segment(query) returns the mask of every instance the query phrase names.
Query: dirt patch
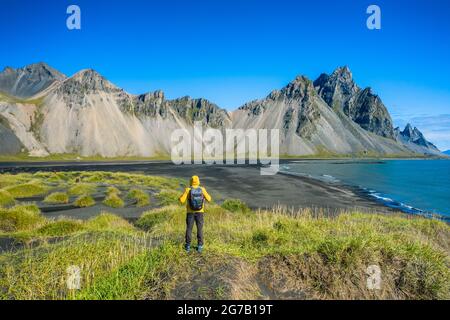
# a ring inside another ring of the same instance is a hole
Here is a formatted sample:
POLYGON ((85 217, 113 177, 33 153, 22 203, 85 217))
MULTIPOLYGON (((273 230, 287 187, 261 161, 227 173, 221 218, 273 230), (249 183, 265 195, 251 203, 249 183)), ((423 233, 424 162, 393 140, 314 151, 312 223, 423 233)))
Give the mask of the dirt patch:
POLYGON ((259 286, 256 280, 256 267, 252 264, 237 258, 199 255, 193 258, 191 265, 183 278, 178 280, 171 292, 171 299, 192 299, 199 300, 210 299, 214 300, 223 299, 230 299, 234 300, 245 299, 259 299, 270 298, 263 295, 259 286))

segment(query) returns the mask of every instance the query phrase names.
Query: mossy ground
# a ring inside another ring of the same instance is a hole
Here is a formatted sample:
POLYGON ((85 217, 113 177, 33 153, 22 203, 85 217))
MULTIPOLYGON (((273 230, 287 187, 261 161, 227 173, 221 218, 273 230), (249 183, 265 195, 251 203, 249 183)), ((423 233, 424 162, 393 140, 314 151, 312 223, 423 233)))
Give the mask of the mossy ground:
POLYGON ((108 184, 107 194, 119 196, 118 191, 127 190, 127 196, 137 185, 153 191, 160 207, 146 211, 134 224, 106 211, 86 221, 65 218, 45 219, 33 203, 0 208, 0 237, 14 240, 24 245, 16 250, 0 253, 0 299, 9 299, 262 299, 266 298, 295 299, 450 299, 450 226, 437 220, 400 215, 382 215, 349 211, 332 218, 307 209, 296 212, 288 211, 281 207, 270 211, 252 211, 243 203, 237 200, 224 201, 221 206, 217 204, 208 205, 205 217, 205 250, 203 254, 183 252, 185 209, 175 201, 180 181, 157 177, 117 173, 40 173, 33 175, 0 175, 0 184, 3 188, 26 184, 31 180, 42 179, 46 188, 69 188, 76 183, 108 184), (367 269, 372 264, 381 268, 382 285, 380 290, 370 290, 367 286, 367 269), (80 267, 81 290, 68 290, 66 282, 70 265, 80 267))

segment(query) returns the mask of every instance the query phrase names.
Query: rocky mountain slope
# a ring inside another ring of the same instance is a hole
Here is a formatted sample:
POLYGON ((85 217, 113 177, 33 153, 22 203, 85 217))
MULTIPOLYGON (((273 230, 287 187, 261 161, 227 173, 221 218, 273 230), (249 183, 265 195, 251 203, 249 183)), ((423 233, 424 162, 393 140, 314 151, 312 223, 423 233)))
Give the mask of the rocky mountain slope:
POLYGON ((278 91, 274 91, 265 99, 254 101, 243 106, 233 113, 233 127, 238 128, 278 128, 282 132, 280 153, 284 154, 305 155, 322 153, 341 154, 358 154, 362 155, 371 153, 386 154, 400 154, 410 152, 407 148, 394 140, 374 133, 365 129, 346 115, 344 111, 340 108, 342 96, 333 100, 337 108, 331 108, 314 88, 313 82, 304 77, 298 77, 284 88, 278 91))
POLYGON ((201 121, 205 126, 222 129, 230 128, 281 129, 280 153, 288 155, 332 154, 378 155, 389 154, 403 155, 424 154, 439 154, 437 148, 426 140, 417 129, 394 130, 389 113, 379 97, 368 88, 360 89, 355 83, 348 67, 339 68, 330 75, 322 74, 314 83, 301 75, 282 89, 273 91, 266 98, 250 102, 231 113, 204 99, 194 99, 187 97, 171 100, 166 99, 162 90, 139 95, 133 95, 116 86, 92 69, 81 71, 69 78, 42 62, 19 69, 6 68, 0 75, 0 138, 2 142, 0 154, 12 154, 25 150, 35 156, 44 156, 49 154, 72 153, 84 156, 144 156, 167 155, 171 152, 170 137, 173 130, 182 128, 192 133, 194 121, 201 121))
POLYGON ((380 98, 372 92, 371 88, 360 89, 355 83, 348 67, 342 67, 335 70, 331 75, 323 74, 313 83, 319 94, 328 105, 332 108, 343 111, 345 115, 358 124, 364 129, 384 137, 390 138, 394 138, 394 130, 391 118, 387 109, 383 104, 380 98))
POLYGON ((0 91, 12 96, 20 98, 28 98, 46 89, 55 82, 63 81, 66 77, 65 75, 44 63, 40 63, 32 64, 22 68, 14 69, 10 67, 6 67, 0 74, 0 91))

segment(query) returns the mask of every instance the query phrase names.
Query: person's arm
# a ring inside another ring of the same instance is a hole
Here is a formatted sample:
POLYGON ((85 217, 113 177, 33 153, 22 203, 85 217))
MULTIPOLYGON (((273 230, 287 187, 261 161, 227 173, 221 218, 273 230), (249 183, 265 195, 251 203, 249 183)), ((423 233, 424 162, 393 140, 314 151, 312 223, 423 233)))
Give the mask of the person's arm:
POLYGON ((186 202, 189 192, 189 188, 185 188, 185 191, 184 192, 179 198, 180 203, 183 204, 186 202))
POLYGON ((208 193, 205 188, 202 187, 202 191, 205 198, 208 202, 211 202, 212 198, 208 193))

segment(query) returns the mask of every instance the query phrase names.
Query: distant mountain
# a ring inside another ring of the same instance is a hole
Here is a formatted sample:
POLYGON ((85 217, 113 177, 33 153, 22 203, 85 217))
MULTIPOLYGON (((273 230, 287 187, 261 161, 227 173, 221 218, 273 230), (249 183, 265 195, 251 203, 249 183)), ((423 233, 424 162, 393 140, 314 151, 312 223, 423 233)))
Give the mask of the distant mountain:
POLYGON ((448 151, 444 151, 443 153, 450 156, 450 150, 446 150, 448 151))
POLYGON ((0 74, 0 91, 12 96, 20 98, 28 98, 44 90, 55 82, 62 81, 66 78, 66 76, 53 68, 44 63, 40 63, 32 64, 23 68, 15 69, 7 66, 0 74))
POLYGON ((398 128, 395 129, 395 136, 398 141, 408 146, 408 148, 416 152, 421 153, 425 153, 436 154, 440 153, 439 149, 433 144, 425 139, 424 135, 420 131, 420 130, 415 127, 414 128, 408 123, 403 131, 398 128))
POLYGON ((92 69, 82 70, 69 78, 42 62, 18 69, 6 68, 0 75, 0 90, 6 94, 0 94, 0 154, 13 154, 26 150, 32 155, 39 156, 62 153, 73 153, 85 156, 99 155, 107 157, 120 156, 149 156, 170 154, 170 135, 176 129, 181 128, 192 132, 194 121, 202 121, 205 126, 223 130, 229 128, 281 129, 280 153, 290 155, 337 154, 368 155, 394 155, 439 154, 437 148, 426 140, 417 128, 393 129, 391 117, 379 97, 368 88, 360 89, 354 81, 350 70, 346 67, 336 69, 331 75, 323 74, 314 82, 301 75, 284 87, 269 94, 266 98, 250 102, 230 113, 206 99, 185 97, 167 101, 162 90, 133 96, 116 86, 92 69))

